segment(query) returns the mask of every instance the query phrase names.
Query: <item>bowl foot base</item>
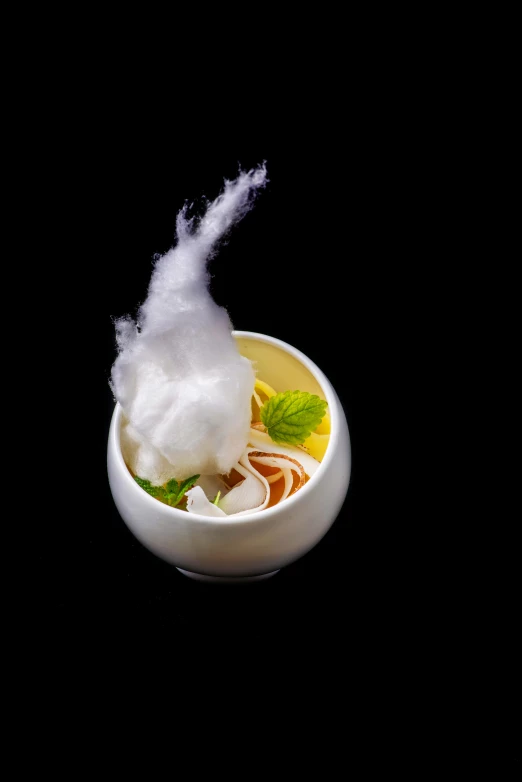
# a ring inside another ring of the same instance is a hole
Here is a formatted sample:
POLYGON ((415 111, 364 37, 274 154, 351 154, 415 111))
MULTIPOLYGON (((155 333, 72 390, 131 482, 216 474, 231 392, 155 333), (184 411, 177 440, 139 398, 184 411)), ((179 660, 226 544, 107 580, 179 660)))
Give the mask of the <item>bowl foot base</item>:
POLYGON ((192 579, 206 582, 227 583, 240 583, 253 582, 268 579, 280 571, 278 570, 263 574, 252 576, 237 577, 229 576, 212 576, 196 573, 179 568, 176 568, 179 572, 192 579))

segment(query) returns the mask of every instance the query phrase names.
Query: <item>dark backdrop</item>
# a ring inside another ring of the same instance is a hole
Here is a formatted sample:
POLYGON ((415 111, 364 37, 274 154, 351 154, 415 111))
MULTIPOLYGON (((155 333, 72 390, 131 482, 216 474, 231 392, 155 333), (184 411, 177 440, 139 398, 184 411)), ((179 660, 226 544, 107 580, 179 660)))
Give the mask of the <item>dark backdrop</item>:
MULTIPOLYGON (((130 682, 147 678, 135 662, 144 643, 153 654, 171 655, 173 681, 180 686, 179 650, 203 651, 209 671, 220 649, 248 664, 257 654, 251 680, 271 661, 287 676, 304 668, 300 689, 306 698, 311 674, 339 699, 341 712, 359 684, 369 711, 383 715, 386 733, 407 698, 410 720, 400 739, 410 748, 410 729, 428 715, 436 754, 461 738, 460 709, 481 703, 483 674, 492 667, 484 654, 475 677, 477 650, 500 638, 500 664, 493 670, 511 672, 505 654, 520 647, 503 640, 506 626, 515 635, 514 589, 492 602, 491 555, 473 557, 474 529, 459 550, 454 536, 465 519, 473 529, 480 514, 468 511, 468 497, 477 496, 476 477, 456 508, 447 473, 447 456, 457 458, 456 487, 466 452, 457 439, 475 393, 458 395, 458 369, 474 342, 476 320, 465 315, 482 250, 469 249, 470 237, 480 245, 486 220, 466 215, 490 140, 476 144, 484 111, 482 78, 475 80, 480 97, 477 121, 460 127, 458 111, 446 103, 446 90, 409 82, 417 60, 407 58, 407 78, 386 77, 392 60, 382 60, 374 84, 361 84, 359 74, 374 59, 371 50, 343 85, 328 92, 329 74, 317 79, 297 112, 290 80, 285 112, 274 109, 265 133, 263 112, 253 104, 251 117, 238 117, 230 132, 212 112, 192 125, 169 91, 148 113, 131 95, 127 106, 120 105, 118 83, 73 106, 68 88, 51 107, 47 82, 38 106, 21 92, 28 109, 17 148, 5 145, 4 166, 15 171, 15 184, 4 189, 21 225, 15 227, 16 248, 5 263, 20 272, 20 282, 5 298, 31 292, 39 310, 22 308, 21 319, 36 325, 31 337, 7 334, 3 348, 14 348, 29 369, 29 425, 20 464, 35 459, 38 494, 16 528, 25 536, 18 558, 13 590, 25 592, 18 620, 29 629, 23 645, 40 680, 54 682, 42 661, 53 658, 55 672, 76 663, 75 682, 98 660, 110 672, 130 664, 137 672, 130 682), (352 440, 353 469, 346 502, 330 531, 313 550, 268 581, 243 587, 220 587, 192 582, 148 552, 127 530, 112 502, 106 475, 106 443, 113 402, 107 382, 115 353, 112 317, 134 312, 145 296, 154 254, 166 251, 174 240, 175 215, 185 201, 217 196, 223 179, 266 160, 270 184, 211 264, 213 295, 229 312, 235 328, 270 333, 306 352, 330 378, 344 406, 352 440), (465 333, 447 366, 456 331, 448 315, 452 300, 465 333), (498 635, 483 624, 485 609, 495 613, 498 635), (269 269, 278 285, 262 290, 269 269), (454 285, 458 268, 464 269, 461 291, 454 285), (450 426, 443 403, 457 416, 450 426), (445 728, 453 716, 456 728, 450 737, 445 728), (469 632, 473 614, 481 631, 469 632), (122 641, 126 653, 113 656, 122 641), (479 572, 468 577, 470 561, 479 572)), ((514 584, 520 569, 504 563, 519 550, 503 542, 497 562, 514 584)), ((486 549, 504 510, 487 515, 486 549)), ((458 87, 453 106, 461 106, 468 87, 458 87)), ((285 690, 280 688, 270 702, 285 705, 285 690)), ((489 376, 481 360, 480 383, 489 376)), ((440 55, 433 58, 438 80, 440 55)), ((494 186, 484 203, 498 195, 494 186)))

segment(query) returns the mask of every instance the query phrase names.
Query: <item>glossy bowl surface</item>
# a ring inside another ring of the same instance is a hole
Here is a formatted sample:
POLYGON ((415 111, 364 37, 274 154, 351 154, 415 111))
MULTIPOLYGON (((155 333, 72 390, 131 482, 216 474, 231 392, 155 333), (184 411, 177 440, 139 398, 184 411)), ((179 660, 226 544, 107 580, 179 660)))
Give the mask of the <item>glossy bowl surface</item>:
POLYGON ((280 504, 256 513, 222 519, 205 517, 172 508, 159 502, 143 491, 133 479, 124 462, 120 445, 120 434, 123 412, 119 404, 115 405, 109 432, 107 458, 109 483, 114 501, 123 520, 137 539, 153 553, 189 575, 226 578, 253 577, 272 573, 298 559, 316 545, 337 518, 348 489, 351 470, 351 448, 347 421, 336 392, 322 371, 302 353, 281 340, 254 332, 233 331, 241 354, 254 361, 259 376, 278 390, 300 390, 318 394, 327 401, 331 420, 331 433, 328 447, 320 467, 304 487, 280 504))

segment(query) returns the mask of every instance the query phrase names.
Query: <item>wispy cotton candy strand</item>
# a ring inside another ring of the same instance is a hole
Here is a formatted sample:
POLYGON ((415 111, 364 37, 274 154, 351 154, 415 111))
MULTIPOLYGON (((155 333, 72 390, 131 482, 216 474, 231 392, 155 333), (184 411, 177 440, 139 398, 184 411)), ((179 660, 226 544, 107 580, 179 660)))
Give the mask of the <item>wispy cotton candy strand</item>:
POLYGON ((210 295, 207 262, 216 251, 219 241, 251 208, 255 195, 267 183, 266 166, 262 165, 225 182, 223 191, 207 208, 200 220, 188 219, 186 207, 176 217, 176 245, 156 261, 145 301, 139 311, 137 322, 128 316, 115 321, 118 355, 112 368, 110 384, 115 398, 122 407, 126 421, 122 433, 122 452, 131 470, 154 485, 162 484, 171 478, 183 479, 197 473, 205 475, 227 474, 239 459, 248 441, 251 415, 251 400, 255 378, 251 363, 240 355, 231 333, 232 327, 227 311, 215 303, 210 295))

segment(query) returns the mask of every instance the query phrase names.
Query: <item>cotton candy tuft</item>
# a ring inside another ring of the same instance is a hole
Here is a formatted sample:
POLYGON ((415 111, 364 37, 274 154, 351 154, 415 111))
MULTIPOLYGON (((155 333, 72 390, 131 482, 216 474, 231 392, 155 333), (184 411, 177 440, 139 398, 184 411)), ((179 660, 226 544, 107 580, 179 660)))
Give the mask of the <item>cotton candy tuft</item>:
POLYGON ((248 442, 255 375, 250 361, 240 355, 232 334, 232 325, 226 310, 215 303, 210 295, 207 262, 216 251, 219 241, 251 208, 256 194, 267 183, 266 168, 262 165, 225 182, 223 191, 207 208, 200 220, 188 219, 186 207, 179 212, 176 223, 176 244, 155 262, 146 300, 139 310, 137 322, 128 316, 115 321, 118 354, 111 371, 110 385, 115 398, 123 409, 125 419, 121 439, 123 456, 132 472, 158 486, 172 478, 183 479, 198 473, 204 475, 227 474, 239 459, 248 442))

